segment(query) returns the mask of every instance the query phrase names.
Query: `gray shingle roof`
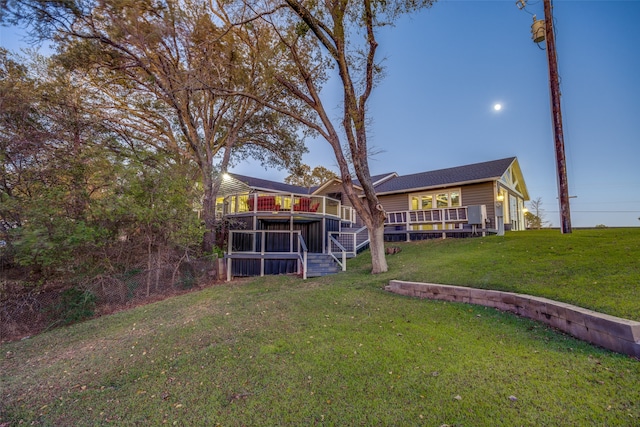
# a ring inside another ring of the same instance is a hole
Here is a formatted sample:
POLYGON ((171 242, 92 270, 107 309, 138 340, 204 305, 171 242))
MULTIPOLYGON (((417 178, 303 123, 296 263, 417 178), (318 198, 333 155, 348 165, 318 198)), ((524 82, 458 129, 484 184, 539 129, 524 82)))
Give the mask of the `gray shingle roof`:
POLYGON ((305 187, 301 187, 273 181, 252 177, 232 173, 228 173, 231 177, 248 185, 252 188, 287 193, 306 194, 310 194, 315 187, 309 188, 305 187))
MULTIPOLYGON (((500 178, 517 158, 515 157, 473 164, 401 176, 395 176, 385 180, 375 187, 377 194, 400 192, 426 188, 447 186, 469 182, 480 182, 500 178)), ((302 194, 312 194, 317 187, 307 188, 238 174, 230 173, 232 177, 254 189, 278 192, 302 194)), ((394 175, 394 172, 372 176, 373 183, 384 178, 394 175)), ((353 183, 359 184, 356 179, 353 183)))
MULTIPOLYGON (((393 172, 389 172, 391 173, 387 173, 375 175, 371 176, 371 180, 374 185, 379 181, 383 180, 390 179, 392 175, 397 175, 397 173, 393 172)), ((354 177, 353 182, 357 186, 361 187, 360 181, 354 177)), ((340 179, 340 177, 337 178, 340 179)))
POLYGON ((395 177, 376 186, 376 193, 380 194, 385 193, 399 192, 409 190, 457 184, 465 182, 489 180, 490 179, 499 179, 516 159, 515 157, 461 166, 395 177))

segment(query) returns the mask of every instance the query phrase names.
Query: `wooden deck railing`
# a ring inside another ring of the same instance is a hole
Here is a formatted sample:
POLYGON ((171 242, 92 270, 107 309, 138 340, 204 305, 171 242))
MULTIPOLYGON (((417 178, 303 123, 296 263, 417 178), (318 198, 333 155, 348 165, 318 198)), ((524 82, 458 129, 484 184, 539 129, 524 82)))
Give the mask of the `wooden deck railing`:
POLYGON ((436 227, 435 229, 445 230, 450 225, 456 226, 458 225, 468 223, 467 206, 461 207, 444 208, 424 210, 411 210, 391 212, 387 212, 387 217, 385 220, 385 226, 392 225, 404 225, 406 230, 410 230, 414 225, 431 225, 436 227))
POLYGON ((353 208, 342 205, 340 201, 329 197, 319 196, 304 195, 289 193, 240 193, 226 196, 224 202, 224 215, 234 215, 252 213, 275 214, 283 213, 313 215, 334 217, 350 223, 355 222, 355 212, 353 208))

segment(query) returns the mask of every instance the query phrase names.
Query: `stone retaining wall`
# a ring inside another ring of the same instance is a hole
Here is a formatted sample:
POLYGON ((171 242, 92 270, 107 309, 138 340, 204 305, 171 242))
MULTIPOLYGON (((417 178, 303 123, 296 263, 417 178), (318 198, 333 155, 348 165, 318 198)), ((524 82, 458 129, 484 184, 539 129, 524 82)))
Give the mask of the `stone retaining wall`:
POLYGON ((580 339, 614 351, 632 356, 640 359, 640 322, 620 318, 600 313, 569 304, 558 302, 544 298, 508 292, 469 288, 467 287, 391 280, 385 289, 394 293, 408 296, 482 305, 510 312, 542 322, 580 339))

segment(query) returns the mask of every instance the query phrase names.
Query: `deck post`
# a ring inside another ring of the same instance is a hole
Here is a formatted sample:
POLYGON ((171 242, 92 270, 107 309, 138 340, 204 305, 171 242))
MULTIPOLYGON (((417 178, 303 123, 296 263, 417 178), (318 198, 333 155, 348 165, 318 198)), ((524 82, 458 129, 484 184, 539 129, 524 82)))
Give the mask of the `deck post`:
POLYGON ((228 248, 227 253, 228 257, 227 274, 227 281, 231 281, 232 277, 232 257, 231 259, 232 251, 233 231, 229 231, 228 244, 228 248))
POLYGON ((308 256, 307 251, 304 251, 303 254, 303 280, 306 280, 307 278, 307 272, 308 256))
POLYGON ((266 234, 265 230, 261 230, 260 232, 261 238, 261 242, 260 251, 261 255, 264 255, 265 251, 266 239, 266 234))
POLYGON ((325 214, 323 214, 322 221, 322 249, 323 253, 326 253, 327 244, 327 236, 326 223, 326 219, 325 214))

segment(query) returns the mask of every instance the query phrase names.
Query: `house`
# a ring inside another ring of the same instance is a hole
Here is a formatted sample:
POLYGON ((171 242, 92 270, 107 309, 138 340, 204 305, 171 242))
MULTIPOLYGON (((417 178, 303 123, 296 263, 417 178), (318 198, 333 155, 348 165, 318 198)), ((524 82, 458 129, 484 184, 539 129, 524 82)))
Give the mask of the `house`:
MULTIPOLYGON (((271 274, 300 273, 303 277, 333 273, 346 268, 346 259, 368 247, 368 234, 342 190, 341 179, 335 178, 318 187, 304 188, 230 173, 222 184, 217 205, 221 216, 234 221, 229 233, 227 252, 228 277, 271 274)), ((386 213, 385 241, 397 241, 453 237, 469 237, 524 229, 524 202, 530 199, 517 157, 503 159, 401 176, 394 172, 371 177, 378 197, 386 213)))
POLYGON ((391 177, 375 187, 380 202, 387 212, 387 225, 386 234, 390 236, 395 231, 411 231, 414 238, 427 238, 445 230, 450 235, 454 235, 457 229, 464 235, 466 230, 483 229, 497 232, 502 220, 505 230, 524 230, 524 202, 530 199, 519 163, 515 157, 408 175, 391 177), (502 212, 496 211, 499 206, 502 212))

